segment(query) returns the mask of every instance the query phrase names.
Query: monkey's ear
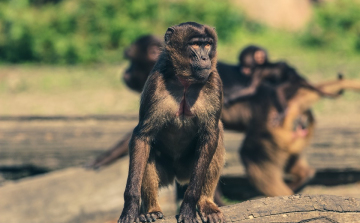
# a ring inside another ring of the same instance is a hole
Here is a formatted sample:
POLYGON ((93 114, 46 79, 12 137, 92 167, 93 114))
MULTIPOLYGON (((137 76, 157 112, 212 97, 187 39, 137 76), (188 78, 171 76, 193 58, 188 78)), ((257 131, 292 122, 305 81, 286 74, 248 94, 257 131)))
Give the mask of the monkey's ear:
POLYGON ((165 38, 165 42, 167 45, 170 41, 171 36, 172 36, 175 31, 176 30, 172 27, 169 27, 166 32, 164 38, 165 38))

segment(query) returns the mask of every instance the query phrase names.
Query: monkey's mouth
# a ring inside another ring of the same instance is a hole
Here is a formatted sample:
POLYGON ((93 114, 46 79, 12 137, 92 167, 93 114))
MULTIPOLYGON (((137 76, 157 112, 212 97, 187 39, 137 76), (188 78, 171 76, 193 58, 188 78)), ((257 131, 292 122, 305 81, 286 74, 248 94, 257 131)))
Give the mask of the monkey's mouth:
POLYGON ((299 124, 295 126, 293 132, 293 137, 294 139, 299 138, 305 138, 308 134, 309 133, 308 129, 304 126, 300 124, 299 124))
POLYGON ((203 66, 197 66, 193 68, 193 70, 195 74, 197 73, 208 72, 212 69, 211 65, 207 66, 209 65, 205 65, 203 66))
POLYGON ((180 103, 179 109, 176 115, 178 116, 182 116, 182 115, 187 117, 191 117, 195 115, 191 112, 190 107, 186 101, 185 96, 186 95, 184 95, 180 103))

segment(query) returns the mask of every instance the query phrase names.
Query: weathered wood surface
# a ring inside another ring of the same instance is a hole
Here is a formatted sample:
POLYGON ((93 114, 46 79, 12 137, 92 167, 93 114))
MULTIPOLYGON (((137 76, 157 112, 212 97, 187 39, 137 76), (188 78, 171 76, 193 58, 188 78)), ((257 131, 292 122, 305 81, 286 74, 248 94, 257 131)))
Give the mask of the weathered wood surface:
POLYGON ((33 121, 85 121, 89 120, 106 121, 126 121, 137 120, 139 115, 135 114, 118 114, 116 115, 83 115, 71 116, 63 115, 51 116, 29 115, 7 116, 0 116, 0 121, 26 121, 24 122, 33 121))
MULTIPOLYGON (((92 158, 115 143, 127 132, 136 125, 136 121, 99 121, 90 119, 86 120, 58 121, 53 120, 41 121, 0 121, 0 170, 6 167, 17 167, 20 173, 25 164, 29 164, 49 170, 57 170, 49 173, 16 181, 4 181, 0 189, 0 222, 13 223, 23 222, 42 223, 48 222, 87 223, 104 222, 116 219, 120 214, 123 203, 123 193, 127 177, 128 159, 123 159, 111 166, 97 171, 87 171, 80 167, 92 158)), ((359 159, 359 124, 351 123, 337 124, 337 128, 330 126, 319 126, 312 144, 306 152, 312 165, 320 168, 319 160, 339 172, 347 178, 349 176, 346 168, 350 166, 357 174, 356 163, 348 160, 359 159), (333 155, 329 156, 328 151, 333 155)), ((243 197, 252 197, 258 195, 246 180, 236 152, 242 139, 242 134, 227 132, 225 136, 225 141, 227 149, 227 166, 221 181, 227 184, 224 191, 231 191, 232 199, 243 197), (239 172, 233 175, 226 173, 232 169, 239 172), (233 180, 232 184, 225 181, 233 180)), ((340 185, 328 187, 319 185, 306 187, 303 192, 311 194, 328 194, 345 195, 360 198, 360 183, 353 183, 348 185, 340 185)), ((174 198, 175 190, 171 187, 161 192, 160 196, 162 207, 167 216, 177 213, 174 198)), ((300 220, 290 220, 299 213, 287 214, 286 222, 299 222, 300 220)), ((306 212, 307 220, 314 216, 319 217, 320 212, 306 212)), ((338 213, 345 218, 353 213, 338 213)), ((326 218, 322 218, 320 222, 326 222, 326 218)), ((275 216, 267 216, 271 220, 275 216)), ((347 179, 351 183, 354 179, 347 179)), ((261 222, 259 218, 254 222, 261 222)), ((281 222, 278 218, 274 222, 281 222)), ((257 212, 262 210, 255 208, 257 212)), ((14 172, 15 168, 9 172, 14 172)))
MULTIPOLYGON (((243 203, 227 206, 221 208, 228 222, 260 223, 279 222, 299 222, 344 223, 353 223, 360 222, 360 199, 351 198, 328 195, 294 195, 287 197, 281 197, 265 198, 243 202, 243 203)), ((158 222, 160 223, 176 223, 176 219, 174 215, 158 222)))
MULTIPOLYGON (((52 170, 75 166, 83 165, 94 157, 114 144, 125 134, 133 128, 136 124, 136 120, 132 119, 113 119, 107 120, 103 117, 99 119, 94 118, 78 119, 46 119, 40 120, 28 119, 0 121, 0 168, 7 169, 4 167, 18 167, 20 172, 23 165, 32 165, 44 169, 52 170)), ((319 122, 315 135, 309 148, 304 151, 311 166, 315 167, 320 173, 325 171, 330 172, 330 176, 322 175, 317 176, 324 179, 328 178, 333 179, 334 175, 340 176, 340 181, 357 180, 360 169, 360 117, 355 117, 348 122, 340 121, 334 123, 328 122, 324 124, 319 122), (345 172, 349 175, 340 175, 345 172)), ((239 161, 239 157, 237 152, 244 135, 232 132, 225 132, 225 144, 227 151, 227 161, 225 170, 223 175, 229 178, 244 176, 244 170, 239 161)), ((328 183, 334 182, 331 179, 328 183)))
MULTIPOLYGON (((7 183, 0 188, 0 203, 1 223, 20 223, 24 222, 39 223, 84 223, 115 222, 121 212, 123 204, 123 195, 127 174, 128 161, 123 159, 115 164, 97 171, 88 171, 78 167, 67 168, 42 175, 27 178, 14 182, 7 183)), ((358 222, 360 212, 360 199, 350 198, 342 198, 330 196, 305 196, 292 196, 288 198, 268 198, 245 202, 241 204, 224 207, 223 210, 230 221, 249 222, 301 222, 301 220, 310 220, 302 222, 311 222, 310 219, 326 222, 321 220, 329 220, 329 222, 358 222)), ((174 186, 160 191, 160 204, 167 220, 160 222, 175 222, 173 215, 177 213, 177 206, 175 202, 174 186)), ((352 185, 352 188, 339 188, 333 187, 326 190, 317 190, 316 193, 338 193, 359 191, 359 185, 352 185)))
MULTIPOLYGON (((110 166, 97 171, 86 170, 80 167, 73 167, 55 171, 50 173, 26 178, 13 182, 7 182, 0 187, 0 223, 21 223, 25 222, 32 223, 97 223, 119 218, 123 205, 123 195, 126 183, 128 166, 128 159, 123 159, 120 161, 110 166)), ((159 200, 165 214, 170 215, 175 214, 176 208, 174 186, 160 191, 159 200)))
POLYGON ((94 119, 74 120, 70 121, 64 120, 48 120, 18 121, 0 121, 0 166, 15 166, 32 165, 50 170, 54 170, 74 166, 81 166, 103 151, 107 149, 114 144, 125 134, 136 125, 136 120, 129 121, 125 120, 115 121, 117 120, 105 121, 101 121, 94 119))
MULTIPOLYGON (((284 197, 279 197, 265 198, 243 202, 238 204, 227 206, 221 208, 226 218, 226 222, 262 223, 276 222, 277 223, 303 223, 307 222, 312 223, 355 223, 360 222, 360 199, 328 195, 307 195, 303 194, 284 197)), ((175 215, 156 222, 161 223, 176 223, 177 219, 175 215)), ((116 220, 106 223, 116 223, 116 220)))

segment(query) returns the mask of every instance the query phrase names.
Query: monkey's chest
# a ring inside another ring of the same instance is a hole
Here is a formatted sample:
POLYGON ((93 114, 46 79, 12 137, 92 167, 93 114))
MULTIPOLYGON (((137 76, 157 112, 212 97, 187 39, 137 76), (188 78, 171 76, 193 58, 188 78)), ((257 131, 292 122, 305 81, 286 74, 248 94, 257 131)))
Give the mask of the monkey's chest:
POLYGON ((176 119, 173 123, 167 125, 157 134, 156 140, 155 149, 165 153, 170 156, 176 159, 181 157, 190 152, 195 150, 196 146, 196 141, 198 129, 197 125, 191 119, 179 121, 181 120, 176 119))
POLYGON ((185 96, 183 96, 180 103, 178 107, 179 107, 178 112, 177 110, 176 116, 180 117, 182 116, 186 117, 190 117, 194 116, 194 115, 191 110, 191 108, 188 102, 188 101, 185 96))
POLYGON ((171 94, 167 95, 162 101, 163 107, 167 107, 167 111, 169 111, 173 117, 182 119, 185 118, 190 118, 194 117, 198 106, 197 107, 199 97, 199 93, 195 87, 190 86, 190 87, 186 89, 181 88, 174 88, 171 94))

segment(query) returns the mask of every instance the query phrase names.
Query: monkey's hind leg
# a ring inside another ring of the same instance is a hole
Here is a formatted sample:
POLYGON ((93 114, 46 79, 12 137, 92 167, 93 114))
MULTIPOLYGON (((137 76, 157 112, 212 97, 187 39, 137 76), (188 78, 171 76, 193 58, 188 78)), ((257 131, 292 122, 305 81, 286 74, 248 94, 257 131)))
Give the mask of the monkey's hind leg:
POLYGON ((294 194, 292 190, 286 185, 283 179, 283 169, 279 166, 274 163, 266 162, 260 163, 256 163, 251 161, 245 157, 241 157, 245 166, 247 173, 250 180, 258 190, 267 196, 281 196, 290 195, 294 194))
POLYGON ((225 219, 222 213, 214 201, 214 196, 217 186, 221 172, 224 162, 225 149, 222 142, 222 138, 220 136, 218 147, 215 153, 211 162, 202 188, 202 192, 199 200, 197 205, 199 214, 203 222, 216 223, 221 222, 225 222, 225 219))
POLYGON ((163 214, 160 207, 158 200, 158 190, 160 185, 164 186, 170 184, 174 179, 174 175, 169 170, 165 170, 160 164, 156 163, 154 158, 150 156, 150 159, 146 166, 144 177, 142 182, 141 195, 142 202, 141 203, 141 209, 140 222, 152 222, 158 219, 163 219, 163 214))
POLYGON ((293 175, 294 175, 295 179, 290 183, 287 185, 296 193, 303 189, 313 178, 314 177, 316 172, 315 169, 311 168, 308 164, 304 157, 298 154, 297 154, 290 157, 288 165, 286 169, 286 171, 293 175))

